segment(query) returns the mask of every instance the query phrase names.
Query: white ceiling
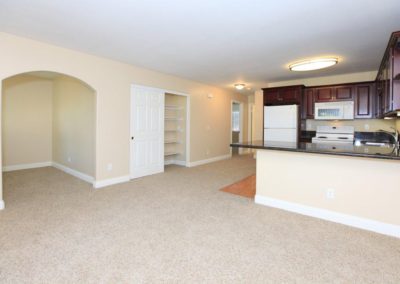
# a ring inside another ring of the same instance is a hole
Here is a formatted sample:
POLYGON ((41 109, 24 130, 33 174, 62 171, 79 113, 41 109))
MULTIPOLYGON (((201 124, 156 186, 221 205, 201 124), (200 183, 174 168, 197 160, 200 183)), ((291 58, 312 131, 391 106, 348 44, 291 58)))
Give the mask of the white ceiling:
POLYGON ((285 0, 277 1, 255 0, 117 0, 113 1, 97 0, 73 0, 65 1, 43 0, 0 0, 0 31, 27 37, 105 57, 210 84, 231 88, 235 82, 244 82, 254 89, 265 86, 266 82, 376 70, 379 64, 391 32, 400 29, 400 0, 305 0, 285 0), (306 73, 289 72, 286 65, 297 60, 322 55, 335 55, 341 58, 341 63, 327 70, 306 73))

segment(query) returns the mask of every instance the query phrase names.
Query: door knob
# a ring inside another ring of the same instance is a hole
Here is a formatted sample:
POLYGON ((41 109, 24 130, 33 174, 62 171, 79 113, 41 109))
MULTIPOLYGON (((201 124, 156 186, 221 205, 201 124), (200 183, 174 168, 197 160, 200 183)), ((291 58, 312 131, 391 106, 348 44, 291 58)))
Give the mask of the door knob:
POLYGON ((131 140, 134 140, 134 137, 132 135, 131 140))

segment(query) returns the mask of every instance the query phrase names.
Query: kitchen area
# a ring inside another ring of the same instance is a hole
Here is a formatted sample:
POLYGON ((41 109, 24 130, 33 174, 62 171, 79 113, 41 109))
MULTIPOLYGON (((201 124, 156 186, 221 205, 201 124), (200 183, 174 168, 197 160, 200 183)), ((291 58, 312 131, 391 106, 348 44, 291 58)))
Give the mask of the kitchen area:
POLYGON ((262 140, 231 144, 232 147, 256 149, 256 203, 331 221, 400 238, 400 208, 398 204, 400 197, 400 186, 397 181, 397 177, 400 172, 399 139, 400 117, 400 32, 394 32, 391 36, 374 81, 314 86, 297 85, 268 88, 263 88, 263 115, 264 127, 262 140))

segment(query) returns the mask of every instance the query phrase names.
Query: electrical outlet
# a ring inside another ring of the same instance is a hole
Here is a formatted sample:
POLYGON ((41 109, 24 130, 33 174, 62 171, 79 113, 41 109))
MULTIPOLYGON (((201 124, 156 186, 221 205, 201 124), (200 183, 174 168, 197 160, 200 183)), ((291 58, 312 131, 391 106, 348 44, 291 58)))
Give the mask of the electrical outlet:
POLYGON ((210 150, 208 148, 206 151, 206 152, 207 157, 210 153, 210 150))
POLYGON ((365 130, 369 130, 370 128, 369 124, 365 124, 364 127, 365 130))
POLYGON ((327 189, 326 192, 326 198, 329 199, 334 199, 335 197, 335 190, 331 188, 329 189, 327 189))
POLYGON ((112 171, 113 167, 113 165, 114 164, 111 163, 107 164, 107 169, 108 171, 112 171))
POLYGON ((72 161, 71 157, 68 157, 67 160, 70 164, 72 161))

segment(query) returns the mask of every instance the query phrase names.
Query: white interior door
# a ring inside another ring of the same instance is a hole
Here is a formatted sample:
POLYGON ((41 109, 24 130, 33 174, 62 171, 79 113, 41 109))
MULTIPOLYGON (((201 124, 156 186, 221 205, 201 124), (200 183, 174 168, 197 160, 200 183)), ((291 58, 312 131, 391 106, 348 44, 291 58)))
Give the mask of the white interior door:
POLYGON ((131 121, 130 166, 130 178, 136 178, 165 171, 164 170, 164 92, 157 89, 139 86, 132 86, 131 91, 131 121))

